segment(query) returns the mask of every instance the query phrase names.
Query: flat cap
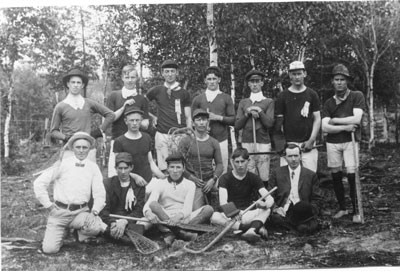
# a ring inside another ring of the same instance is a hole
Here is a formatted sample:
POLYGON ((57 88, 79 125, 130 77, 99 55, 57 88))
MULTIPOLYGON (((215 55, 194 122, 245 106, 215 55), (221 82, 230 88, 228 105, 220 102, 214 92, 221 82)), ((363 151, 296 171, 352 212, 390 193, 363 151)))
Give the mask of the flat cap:
POLYGON ((115 165, 117 166, 120 162, 124 162, 127 163, 132 164, 132 155, 130 153, 126 152, 120 152, 122 153, 118 153, 115 157, 115 165))
POLYGON ((130 106, 126 108, 124 112, 124 116, 126 116, 134 113, 138 113, 142 115, 143 117, 144 112, 142 110, 135 106, 130 106))
POLYGON ((204 116, 208 118, 209 118, 209 113, 205 110, 201 108, 197 108, 199 109, 195 109, 192 116, 193 119, 200 116, 204 116))
POLYGON ((303 69, 301 70, 305 70, 305 66, 304 66, 303 62, 299 61, 295 61, 289 64, 289 71, 299 70, 303 69))
POLYGON ((173 68, 178 69, 178 65, 174 60, 170 59, 169 59, 167 60, 166 60, 162 63, 161 68, 161 69, 168 68, 173 68))
POLYGON ((249 81, 251 79, 257 79, 255 78, 259 79, 256 77, 261 77, 262 80, 265 76, 266 75, 262 72, 258 70, 252 70, 248 72, 245 76, 245 80, 249 81), (254 77, 254 78, 251 77, 255 76, 254 77))

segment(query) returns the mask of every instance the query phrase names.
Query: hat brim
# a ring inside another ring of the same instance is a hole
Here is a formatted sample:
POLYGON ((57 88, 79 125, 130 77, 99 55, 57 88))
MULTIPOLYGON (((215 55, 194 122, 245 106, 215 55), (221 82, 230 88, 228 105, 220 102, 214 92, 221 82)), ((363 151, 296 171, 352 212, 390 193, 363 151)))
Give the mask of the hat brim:
POLYGON ((336 75, 342 75, 349 79, 352 79, 353 77, 351 75, 342 73, 333 73, 331 74, 332 78, 336 75))
POLYGON ((88 79, 87 77, 82 75, 83 74, 69 74, 63 77, 63 84, 67 89, 68 87, 67 83, 68 83, 71 77, 76 76, 81 78, 84 85, 84 87, 86 87, 88 83, 88 79))
POLYGON ((207 118, 209 118, 209 114, 207 113, 205 113, 201 112, 203 113, 199 113, 197 114, 192 116, 193 119, 198 117, 203 116, 207 118))
POLYGON ((71 150, 73 149, 73 143, 77 140, 81 139, 85 139, 85 140, 89 141, 90 145, 91 145, 90 148, 93 148, 95 144, 95 139, 88 134, 74 134, 69 140, 67 143, 68 148, 71 150))

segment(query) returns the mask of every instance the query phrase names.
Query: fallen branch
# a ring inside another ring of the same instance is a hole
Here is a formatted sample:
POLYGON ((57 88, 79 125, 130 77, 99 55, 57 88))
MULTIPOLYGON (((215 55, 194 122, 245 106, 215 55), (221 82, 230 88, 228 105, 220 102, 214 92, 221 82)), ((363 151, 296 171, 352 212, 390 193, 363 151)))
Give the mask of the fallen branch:
POLYGON ((32 243, 36 243, 40 241, 35 240, 22 238, 18 237, 1 237, 1 241, 2 243, 7 242, 19 242, 32 243))

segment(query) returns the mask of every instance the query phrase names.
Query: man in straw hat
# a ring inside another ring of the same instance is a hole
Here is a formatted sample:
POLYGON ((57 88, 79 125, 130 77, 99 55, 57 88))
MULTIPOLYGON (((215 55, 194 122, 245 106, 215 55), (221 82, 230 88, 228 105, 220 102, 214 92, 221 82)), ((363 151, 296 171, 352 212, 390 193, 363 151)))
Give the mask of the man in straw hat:
MULTIPOLYGON (((336 94, 325 102, 322 113, 322 131, 328 134, 326 139, 327 145, 327 152, 328 166, 331 170, 335 194, 339 205, 339 211, 333 217, 338 218, 348 214, 346 207, 344 189, 342 181, 343 173, 342 168, 343 160, 345 165, 350 189, 350 194, 353 210, 353 216, 356 212, 355 171, 357 167, 352 141, 352 133, 355 133, 357 142, 361 137, 361 133, 360 124, 362 119, 363 113, 366 108, 365 99, 363 93, 359 91, 353 91, 348 88, 349 79, 351 78, 347 67, 342 64, 338 64, 333 68, 331 81, 336 94)), ((357 154, 359 148, 358 143, 355 144, 357 154)))
MULTIPOLYGON (((93 114, 98 113, 105 118, 103 123, 99 129, 93 131, 92 134, 95 137, 101 137, 104 133, 105 129, 114 121, 114 113, 105 106, 82 96, 82 90, 87 87, 88 81, 88 77, 83 72, 78 69, 72 69, 63 79, 63 84, 68 90, 68 95, 64 100, 58 103, 54 109, 51 125, 51 136, 56 139, 63 140, 65 144, 72 136, 75 132, 85 132, 91 135, 91 118, 93 114)), ((95 161, 95 150, 94 148, 89 155, 90 160, 95 161)), ((65 152, 64 156, 72 155, 72 152, 65 152)))
POLYGON ((82 229, 86 220, 90 224, 97 224, 96 229, 90 233, 96 236, 100 230, 106 230, 106 225, 95 218, 105 205, 106 195, 103 183, 103 178, 98 165, 87 158, 89 151, 94 145, 95 141, 90 135, 84 132, 77 132, 71 137, 67 143, 68 148, 73 152, 73 156, 63 159, 58 167, 54 167, 46 171, 34 181, 34 190, 36 197, 43 206, 49 210, 49 215, 42 247, 44 253, 55 253, 59 251, 63 243, 64 236, 68 228, 71 227, 82 229), (50 199, 48 189, 51 183, 54 183, 53 203, 50 199), (93 196, 93 205, 89 213, 89 209, 88 202, 93 196), (79 214, 78 222, 71 223, 79 214))
POLYGON ((270 218, 271 223, 288 229, 295 229, 299 227, 300 231, 307 229, 304 233, 311 233, 317 229, 318 222, 314 219, 319 212, 319 206, 322 200, 321 191, 319 187, 319 181, 316 173, 306 168, 300 164, 302 152, 300 147, 295 144, 287 144, 285 148, 285 157, 288 165, 278 168, 269 185, 271 188, 276 186, 277 190, 272 194, 275 200, 275 205, 270 218), (312 218, 315 220, 311 222, 312 218), (301 226, 301 224, 307 224, 301 226))
MULTIPOLYGON (((242 138, 242 147, 246 148, 249 152, 271 152, 271 141, 269 133, 269 129, 273 127, 274 121, 274 101, 271 99, 264 96, 262 92, 263 81, 265 76, 263 72, 256 70, 251 70, 246 74, 245 78, 251 91, 250 97, 241 100, 238 107, 235 124, 235 129, 238 130, 243 129, 242 138)), ((250 172, 258 174, 263 181, 266 188, 269 179, 270 159, 269 155, 263 154, 265 155, 252 155, 248 164, 250 172)))

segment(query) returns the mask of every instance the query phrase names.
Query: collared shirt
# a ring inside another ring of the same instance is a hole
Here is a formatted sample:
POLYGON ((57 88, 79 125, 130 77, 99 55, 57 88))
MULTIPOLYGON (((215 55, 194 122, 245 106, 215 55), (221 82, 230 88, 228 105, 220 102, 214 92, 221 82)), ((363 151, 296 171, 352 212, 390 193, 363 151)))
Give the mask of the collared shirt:
POLYGON ((218 94, 222 93, 219 89, 217 90, 212 91, 208 89, 206 89, 205 93, 207 101, 210 103, 214 101, 214 100, 218 94))
POLYGON ((126 99, 130 96, 135 96, 137 95, 137 91, 136 88, 132 89, 128 89, 124 87, 123 87, 121 91, 122 96, 125 100, 126 99))
POLYGON ((253 104, 256 102, 260 102, 265 99, 266 99, 266 96, 265 98, 263 94, 260 90, 260 92, 254 93, 253 92, 251 93, 249 98, 253 104))
POLYGON ((89 201, 92 193, 94 201, 92 209, 99 212, 105 207, 106 194, 103 182, 103 178, 100 170, 97 164, 87 159, 80 161, 74 156, 63 159, 59 165, 46 171, 37 178, 34 182, 34 191, 37 198, 46 209, 52 205, 48 192, 48 188, 50 183, 54 182, 54 193, 53 195, 54 201, 59 201, 65 204, 83 204, 89 201))
POLYGON ((85 102, 84 98, 80 95, 76 97, 71 95, 72 94, 68 94, 66 98, 62 101, 65 103, 69 105, 76 110, 79 109, 83 109, 84 104, 85 102))
POLYGON ((284 210, 287 211, 291 203, 295 204, 300 201, 298 190, 299 179, 301 168, 299 165, 295 170, 292 170, 289 166, 289 175, 291 183, 291 189, 287 202, 284 207, 284 210))

